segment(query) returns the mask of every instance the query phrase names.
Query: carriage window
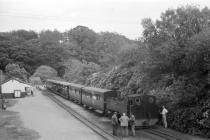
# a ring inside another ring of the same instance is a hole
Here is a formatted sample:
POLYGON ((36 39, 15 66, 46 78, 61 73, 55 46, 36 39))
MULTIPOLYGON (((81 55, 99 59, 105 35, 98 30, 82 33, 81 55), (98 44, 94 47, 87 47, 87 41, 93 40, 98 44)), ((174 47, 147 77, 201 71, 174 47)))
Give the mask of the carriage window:
POLYGON ((140 103, 140 99, 138 98, 136 98, 135 101, 136 103, 140 103))
POLYGON ((97 96, 93 95, 92 98, 95 100, 97 100, 97 96))
POLYGON ((129 100, 129 105, 133 105, 133 101, 131 100, 129 100))
POLYGON ((86 94, 87 99, 88 98, 91 98, 91 95, 90 94, 86 94))

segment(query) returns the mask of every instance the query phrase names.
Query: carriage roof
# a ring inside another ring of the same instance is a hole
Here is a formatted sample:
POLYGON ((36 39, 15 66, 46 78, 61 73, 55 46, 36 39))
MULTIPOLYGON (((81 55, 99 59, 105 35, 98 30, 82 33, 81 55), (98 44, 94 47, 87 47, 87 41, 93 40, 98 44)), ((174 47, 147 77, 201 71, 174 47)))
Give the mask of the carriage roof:
POLYGON ((46 81, 58 84, 68 86, 79 88, 85 87, 82 85, 73 83, 62 81, 55 80, 49 79, 46 80, 46 81))
POLYGON ((46 80, 46 81, 58 84, 65 85, 66 86, 71 84, 68 82, 55 80, 49 79, 46 80))
POLYGON ((93 87, 84 87, 83 89, 86 91, 92 91, 98 93, 104 93, 109 92, 114 90, 105 89, 93 87))
POLYGON ((86 86, 84 86, 79 84, 72 83, 69 83, 69 86, 78 88, 82 88, 86 86))

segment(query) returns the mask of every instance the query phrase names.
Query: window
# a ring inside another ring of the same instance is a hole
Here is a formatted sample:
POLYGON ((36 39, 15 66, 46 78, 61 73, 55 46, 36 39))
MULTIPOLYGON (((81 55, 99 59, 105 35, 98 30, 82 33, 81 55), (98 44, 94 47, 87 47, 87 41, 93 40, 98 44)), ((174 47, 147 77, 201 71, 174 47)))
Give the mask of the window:
POLYGON ((97 100, 100 100, 100 96, 97 96, 97 100))
POLYGON ((138 105, 139 104, 141 103, 140 98, 136 98, 135 101, 138 105))
POLYGON ((129 105, 133 105, 133 101, 131 100, 129 100, 129 105))
POLYGON ((88 98, 91 98, 91 95, 90 94, 86 94, 87 99, 88 98))
POLYGON ((97 96, 93 95, 92 98, 95 100, 97 100, 97 96))

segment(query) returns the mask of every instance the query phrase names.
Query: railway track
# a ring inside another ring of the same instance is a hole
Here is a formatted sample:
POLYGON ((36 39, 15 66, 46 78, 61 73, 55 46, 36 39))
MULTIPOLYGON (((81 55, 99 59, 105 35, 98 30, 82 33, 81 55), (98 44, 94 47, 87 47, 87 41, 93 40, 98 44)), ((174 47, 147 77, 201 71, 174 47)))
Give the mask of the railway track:
POLYGON ((86 118, 81 115, 65 104, 63 103, 51 94, 47 92, 46 91, 44 95, 48 97, 58 105, 61 107, 76 118, 77 119, 79 120, 84 124, 91 129, 96 133, 104 138, 104 139, 109 140, 120 140, 120 138, 116 137, 102 129, 98 126, 90 121, 86 118))
POLYGON ((152 134, 158 136, 167 140, 186 140, 186 139, 178 137, 174 135, 172 135, 168 133, 165 131, 166 132, 156 129, 149 129, 144 131, 147 133, 152 134))
MULTIPOLYGON (((121 138, 119 137, 114 136, 101 128, 97 125, 92 122, 85 117, 84 117, 80 114, 70 107, 63 103, 52 94, 48 92, 45 92, 44 95, 48 97, 58 105, 71 114, 77 119, 81 121, 81 122, 87 126, 99 135, 103 137, 104 139, 109 140, 121 140, 121 138)), ((163 131, 156 129, 147 129, 143 131, 145 132, 151 135, 151 134, 157 136, 161 138, 161 140, 164 138, 164 139, 169 140, 186 140, 186 139, 174 136, 175 135, 170 135, 167 131, 163 131)))

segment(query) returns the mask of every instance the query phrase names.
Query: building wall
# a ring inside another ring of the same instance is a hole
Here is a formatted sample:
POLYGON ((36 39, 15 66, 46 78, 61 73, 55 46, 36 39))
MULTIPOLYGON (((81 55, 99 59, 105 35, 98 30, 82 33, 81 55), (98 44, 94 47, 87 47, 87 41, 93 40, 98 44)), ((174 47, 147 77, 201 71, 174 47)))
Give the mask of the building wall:
POLYGON ((14 90, 21 90, 21 92, 26 92, 25 89, 25 87, 31 87, 31 86, 20 82, 16 80, 10 80, 7 82, 2 84, 1 87, 2 94, 10 93, 14 93, 14 90))

